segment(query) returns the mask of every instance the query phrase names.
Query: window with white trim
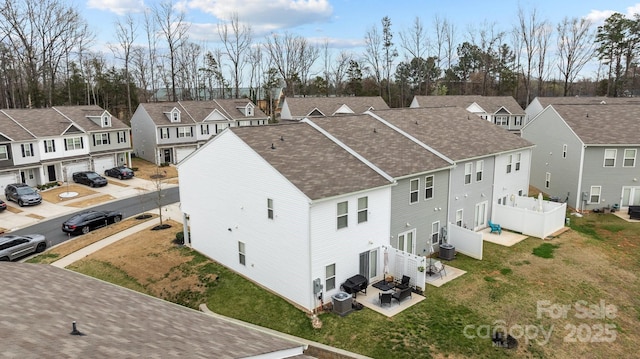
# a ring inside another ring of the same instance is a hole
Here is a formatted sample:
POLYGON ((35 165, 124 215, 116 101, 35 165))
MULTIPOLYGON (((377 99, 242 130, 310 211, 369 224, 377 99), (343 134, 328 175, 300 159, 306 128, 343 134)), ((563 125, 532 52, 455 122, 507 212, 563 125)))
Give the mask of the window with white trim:
POLYGON ((5 145, 1 145, 0 148, 0 160, 7 160, 9 159, 7 146, 5 145))
POLYGON ((515 171, 519 171, 520 170, 521 160, 521 153, 517 153, 515 156, 516 160, 515 165, 515 171))
POLYGON ((567 156, 568 145, 567 144, 563 144, 562 153, 562 158, 566 158, 567 156))
POLYGON ((246 252, 245 243, 240 241, 238 241, 238 245, 239 263, 242 265, 246 265, 246 252))
POLYGON ((229 127, 229 124, 225 123, 216 123, 215 126, 215 134, 217 134, 221 132, 225 129, 229 127))
POLYGON ((603 166, 606 167, 615 167, 615 162, 617 153, 617 149, 605 149, 604 154, 604 162, 603 166))
POLYGON ((550 180, 551 174, 548 172, 546 172, 545 177, 545 188, 550 188, 550 180))
POLYGON ((480 160, 476 162, 476 180, 477 182, 481 182, 483 178, 483 169, 484 161, 482 160, 480 160))
POLYGON ((457 226, 462 227, 463 225, 463 209, 460 209, 456 211, 455 218, 455 222, 457 226))
POLYGON ((335 263, 333 264, 327 265, 325 268, 325 290, 328 291, 336 288, 336 281, 335 274, 336 272, 335 267, 336 267, 335 263))
POLYGON ((434 177, 435 176, 431 175, 425 177, 425 200, 433 199, 434 195, 434 177))
POLYGON ((190 127, 178 127, 177 130, 177 137, 179 138, 192 137, 192 128, 190 127))
POLYGON ((106 114, 102 116, 102 127, 111 127, 111 116, 107 114, 106 114))
POLYGON ((590 198, 589 203, 596 203, 594 204, 600 203, 601 191, 601 186, 591 186, 590 189, 590 198))
POLYGON ((71 150, 82 149, 83 147, 83 142, 81 137, 74 137, 72 138, 66 138, 65 141, 65 150, 71 150))
POLYGON ((471 182, 472 176, 473 164, 471 163, 466 163, 465 166, 464 185, 472 183, 471 182))
POLYGON ((117 143, 126 143, 126 131, 118 131, 117 134, 117 143))
POLYGON ((496 116, 495 117, 495 124, 498 125, 503 126, 507 126, 508 124, 508 116, 500 115, 496 116))
POLYGON ((106 145, 110 143, 110 138, 108 133, 104 133, 100 134, 94 134, 94 145, 97 146, 106 145))
POLYGON ((210 133, 209 130, 209 124, 201 124, 201 134, 204 135, 208 135, 210 133))
POLYGON ((49 140, 44 140, 44 147, 45 153, 50 153, 55 152, 55 141, 52 139, 47 139, 49 140))
POLYGON ((348 226, 348 203, 349 202, 345 201, 337 204, 337 229, 339 229, 344 228, 348 226))
POLYGON ((358 223, 368 222, 368 197, 360 197, 362 198, 358 198, 358 223))
POLYGON ((507 158, 506 173, 511 173, 512 167, 513 157, 514 156, 510 154, 507 158))
POLYGON ((163 139, 168 139, 170 136, 169 132, 169 128, 165 127, 164 128, 160 128, 160 138, 163 139))
POLYGON ((410 204, 416 203, 418 202, 419 184, 419 179, 414 179, 410 181, 410 204))
POLYGON ((514 123, 515 126, 522 126, 522 122, 523 116, 515 116, 514 123))
POLYGON ((273 199, 269 198, 267 200, 267 209, 268 219, 274 219, 274 212, 273 199))
POLYGON ((432 244, 436 244, 439 243, 440 233, 440 222, 438 221, 432 223, 432 235, 431 233, 432 240, 432 244))
POLYGON ((33 144, 29 143, 25 144, 21 144, 22 157, 33 157, 34 155, 33 148, 33 144))
POLYGON ((623 167, 635 167, 635 161, 637 153, 637 149, 625 149, 624 152, 623 167))

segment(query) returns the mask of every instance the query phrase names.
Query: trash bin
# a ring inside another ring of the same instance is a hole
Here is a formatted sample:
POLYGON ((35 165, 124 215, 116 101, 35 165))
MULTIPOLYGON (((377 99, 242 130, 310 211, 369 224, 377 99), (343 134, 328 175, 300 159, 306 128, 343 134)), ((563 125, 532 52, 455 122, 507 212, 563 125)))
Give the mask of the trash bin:
POLYGON ((440 245, 439 252, 439 258, 446 260, 453 260, 455 257, 455 246, 452 245, 447 243, 444 243, 440 245))
POLYGON ((566 225, 566 226, 570 226, 570 217, 566 217, 565 221, 566 225))
POLYGON ((352 309, 352 304, 353 300, 351 294, 342 291, 332 295, 333 312, 341 316, 348 314, 352 309))

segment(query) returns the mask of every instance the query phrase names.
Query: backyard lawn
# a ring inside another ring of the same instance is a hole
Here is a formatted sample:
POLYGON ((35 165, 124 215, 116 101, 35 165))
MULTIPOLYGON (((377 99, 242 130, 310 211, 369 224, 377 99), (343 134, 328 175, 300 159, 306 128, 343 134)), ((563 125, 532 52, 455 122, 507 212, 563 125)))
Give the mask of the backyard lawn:
POLYGON ((484 242, 484 260, 480 261, 459 254, 449 265, 465 270, 466 274, 439 288, 428 286, 425 300, 390 319, 366 308, 343 317, 328 313, 320 314, 322 328, 314 329, 309 318, 287 302, 189 249, 174 244, 176 229, 138 234, 120 241, 72 265, 71 269, 194 308, 204 302, 214 312, 376 358, 445 358, 490 357, 576 358, 627 357, 636 351, 640 330, 640 283, 637 277, 640 267, 640 223, 629 223, 610 214, 571 217, 572 230, 550 240, 529 238, 510 248, 484 242), (516 350, 492 346, 490 331, 496 328, 510 330, 520 341, 516 350))

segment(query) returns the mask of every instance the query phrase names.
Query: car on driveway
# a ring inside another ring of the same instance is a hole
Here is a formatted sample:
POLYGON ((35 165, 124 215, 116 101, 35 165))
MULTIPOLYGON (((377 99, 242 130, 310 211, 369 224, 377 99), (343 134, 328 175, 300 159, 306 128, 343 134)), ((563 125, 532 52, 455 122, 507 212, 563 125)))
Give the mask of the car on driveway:
POLYGON ((122 218, 122 213, 115 211, 100 211, 91 210, 82 212, 75 215, 66 220, 62 225, 62 231, 66 233, 75 234, 85 234, 95 229, 111 224, 120 222, 122 218))
POLYGON ((47 247, 46 239, 45 236, 38 234, 32 234, 28 235, 8 235, 0 236, 0 261, 10 261, 24 256, 30 254, 43 252, 47 247))
POLYGON ((110 169, 105 170, 105 176, 107 176, 117 178, 121 180, 124 179, 129 179, 134 177, 134 173, 133 170, 127 167, 123 166, 118 166, 120 167, 114 167, 110 169))
POLYGON ((5 209, 6 211, 7 206, 5 202, 1 200, 0 201, 0 212, 4 211, 5 209))
POLYGON ((91 187, 99 187, 104 186, 108 183, 106 179, 95 172, 91 171, 84 171, 82 172, 77 172, 73 173, 72 178, 74 182, 87 185, 91 187))
POLYGON ((34 189, 26 184, 22 183, 13 183, 15 184, 10 184, 5 187, 5 195, 7 200, 16 202, 19 206, 32 205, 36 205, 42 203, 42 196, 34 189))

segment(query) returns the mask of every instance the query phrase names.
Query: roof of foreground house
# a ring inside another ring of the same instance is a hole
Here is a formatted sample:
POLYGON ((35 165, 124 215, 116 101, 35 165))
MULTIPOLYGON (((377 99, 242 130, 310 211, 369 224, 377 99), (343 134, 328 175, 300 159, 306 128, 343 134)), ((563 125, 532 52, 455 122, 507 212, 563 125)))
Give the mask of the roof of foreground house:
POLYGON ((376 115, 451 159, 457 161, 491 155, 533 146, 532 143, 502 128, 482 119, 460 107, 440 107, 436 108, 412 108, 394 109, 382 111, 373 111, 376 115))
POLYGON ((395 178, 450 167, 451 163, 418 143, 412 141, 401 133, 385 125, 369 114, 350 116, 315 118, 312 121, 382 170, 395 178))
POLYGON ((48 265, 5 262, 0 265, 0 305, 2 309, 3 333, 3 344, 0 348, 0 356, 22 358, 82 358, 235 358, 265 355, 272 357, 287 357, 277 354, 301 348, 301 344, 237 324, 77 273, 48 265), (71 335, 74 320, 77 329, 83 336, 71 335))
POLYGON ((354 114, 360 114, 372 109, 377 110, 389 109, 389 107, 383 99, 379 96, 368 96, 356 97, 353 96, 349 97, 288 97, 284 100, 291 114, 292 118, 300 118, 312 116, 331 116, 343 114, 345 113, 337 112, 346 106, 354 114))
POLYGON ((264 126, 236 127, 229 129, 286 178, 309 198, 315 200, 390 185, 391 181, 379 173, 308 123, 307 122, 294 123, 264 126))
POLYGON ((475 103, 489 114, 496 113, 502 108, 505 108, 510 114, 524 114, 525 111, 522 108, 512 96, 492 96, 470 95, 447 95, 443 96, 415 96, 414 100, 418 103, 419 107, 441 107, 456 106, 466 108, 475 103))
POLYGON ((621 101, 621 103, 609 103, 603 104, 599 103, 585 104, 553 104, 553 108, 584 143, 594 145, 604 145, 615 144, 622 145, 631 144, 636 145, 640 144, 640 103, 625 103, 621 101))

